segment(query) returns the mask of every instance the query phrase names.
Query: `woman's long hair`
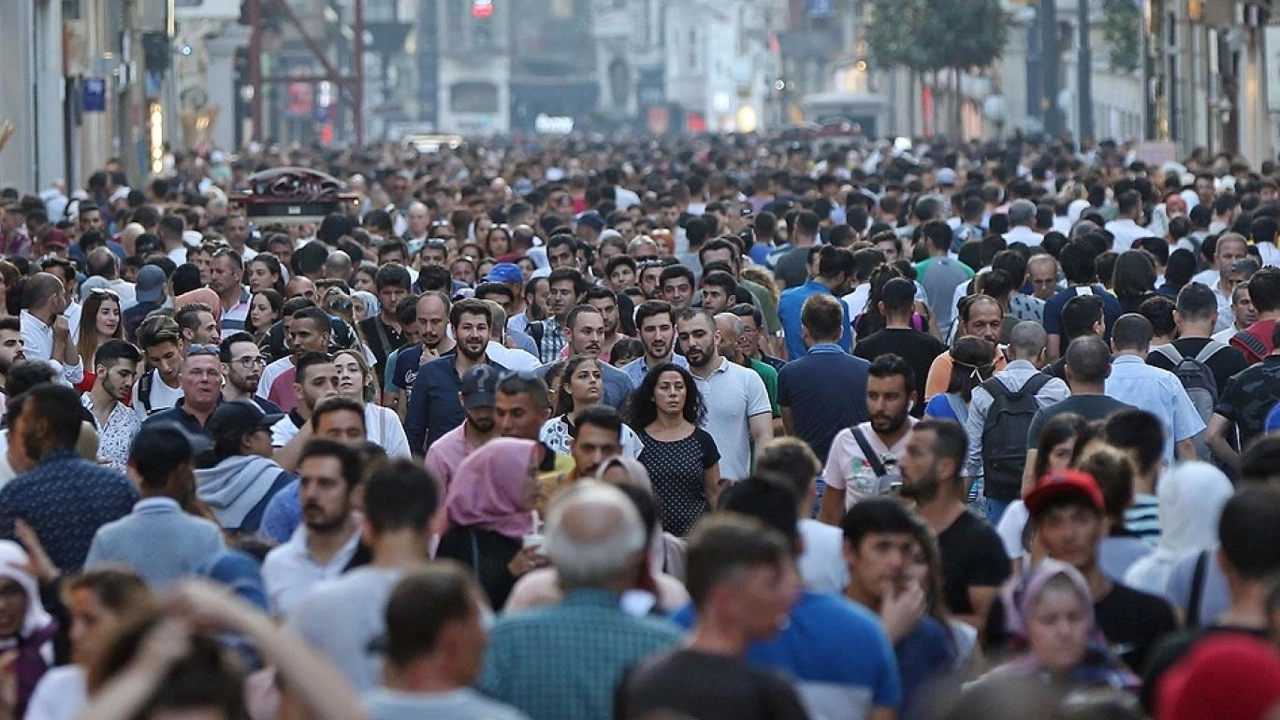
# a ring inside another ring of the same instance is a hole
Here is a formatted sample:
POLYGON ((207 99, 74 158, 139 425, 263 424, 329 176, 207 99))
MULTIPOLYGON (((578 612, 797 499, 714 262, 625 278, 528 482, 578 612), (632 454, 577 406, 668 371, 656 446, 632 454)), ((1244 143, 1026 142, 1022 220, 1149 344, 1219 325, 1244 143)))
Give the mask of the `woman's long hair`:
POLYGON ((83 303, 77 350, 85 365, 92 367, 94 363, 94 357, 99 346, 108 339, 124 339, 123 307, 119 297, 115 292, 103 289, 94 289, 83 303), (115 333, 111 337, 100 336, 96 324, 97 315, 102 305, 108 302, 115 303, 117 310, 121 312, 115 333))
POLYGON ((686 388, 686 396, 682 414, 685 420, 696 426, 700 425, 706 411, 701 395, 689 371, 673 363, 663 363, 651 369, 646 375, 636 392, 632 394, 629 406, 626 413, 628 424, 635 430, 640 431, 657 420, 658 414, 657 404, 654 399, 654 394, 661 375, 667 372, 676 372, 682 377, 686 388))
POLYGON ((1144 250, 1129 250, 1122 253, 1117 257, 1111 278, 1113 291, 1117 298, 1134 298, 1146 296, 1154 292, 1156 277, 1156 269, 1152 257, 1144 250))
POLYGON ((859 339, 866 337, 885 328, 886 324, 886 318, 879 308, 883 295, 884 286, 889 280, 902 276, 894 265, 883 264, 873 270, 869 278, 870 290, 867 305, 857 321, 856 334, 859 339))
POLYGON ((580 366, 587 362, 593 362, 601 369, 603 386, 603 373, 602 362, 596 357, 592 355, 576 355, 566 360, 563 368, 560 390, 557 397, 556 416, 572 414, 575 410, 575 405, 571 390, 569 386, 574 374, 580 366))
POLYGON ((276 256, 265 253, 261 253, 252 259, 249 263, 249 266, 256 262, 266 265, 268 270, 274 274, 276 279, 271 288, 283 297, 286 292, 286 284, 284 280, 283 271, 281 264, 276 256))
POLYGON ((253 295, 255 296, 260 295, 266 299, 272 310, 272 317, 265 327, 260 328, 253 326, 251 318, 252 312, 247 315, 245 321, 244 330, 256 336, 267 331, 278 321, 282 318, 284 301, 282 294, 273 289, 264 289, 253 295))
POLYGON ((1033 470, 1033 477, 1036 482, 1049 471, 1049 464, 1053 449, 1058 445, 1070 439, 1077 438, 1086 425, 1085 417, 1075 413, 1063 413, 1054 417, 1043 425, 1040 436, 1036 461, 1033 470))
POLYGON ((378 379, 375 373, 360 350, 345 348, 334 353, 335 360, 339 355, 348 355, 356 360, 360 367, 364 378, 363 400, 366 404, 374 403, 380 392, 378 379))

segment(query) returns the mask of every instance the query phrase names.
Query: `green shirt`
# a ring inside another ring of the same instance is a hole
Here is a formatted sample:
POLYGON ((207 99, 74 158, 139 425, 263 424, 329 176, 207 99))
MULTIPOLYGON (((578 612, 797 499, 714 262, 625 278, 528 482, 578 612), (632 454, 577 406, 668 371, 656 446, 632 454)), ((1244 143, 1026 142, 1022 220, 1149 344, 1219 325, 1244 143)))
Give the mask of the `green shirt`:
POLYGON ((750 361, 750 366, 760 377, 766 388, 770 403, 773 417, 777 418, 781 417, 777 396, 778 375, 777 370, 762 361, 752 358, 750 361))
POLYGON ((738 283, 749 292, 756 299, 762 314, 767 333, 772 336, 777 335, 782 329, 777 302, 767 288, 757 283, 741 278, 738 283))

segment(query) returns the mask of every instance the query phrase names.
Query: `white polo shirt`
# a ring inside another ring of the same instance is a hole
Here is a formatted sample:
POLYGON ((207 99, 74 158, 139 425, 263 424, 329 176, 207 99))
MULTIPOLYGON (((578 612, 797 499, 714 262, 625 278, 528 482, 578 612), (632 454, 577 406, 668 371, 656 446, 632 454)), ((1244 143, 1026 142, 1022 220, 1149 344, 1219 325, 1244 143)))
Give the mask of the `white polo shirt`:
POLYGON ((764 383, 756 372, 721 357, 719 367, 705 380, 694 375, 694 379, 706 406, 706 416, 703 427, 713 438, 720 453, 719 471, 721 477, 733 481, 748 478, 751 470, 751 438, 748 418, 758 415, 771 415, 772 409, 764 383))
POLYGON ((310 590, 321 581, 338 577, 354 556, 361 536, 357 530, 327 564, 320 564, 310 553, 307 546, 307 529, 305 524, 300 524, 287 542, 275 548, 268 553, 263 563, 262 574, 273 615, 285 618, 310 590))

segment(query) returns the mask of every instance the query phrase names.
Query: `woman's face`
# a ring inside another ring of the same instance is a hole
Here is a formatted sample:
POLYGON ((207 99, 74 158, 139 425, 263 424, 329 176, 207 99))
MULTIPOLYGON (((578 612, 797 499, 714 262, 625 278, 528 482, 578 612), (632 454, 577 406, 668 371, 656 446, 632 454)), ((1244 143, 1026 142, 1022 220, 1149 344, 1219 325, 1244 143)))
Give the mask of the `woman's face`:
POLYGON ((469 261, 459 260, 454 262, 451 268, 451 274, 454 279, 469 285, 473 285, 475 281, 475 272, 474 265, 469 261))
POLYGON ((1071 669, 1083 660, 1087 646, 1089 629, 1089 616, 1083 600, 1077 592, 1071 588, 1050 586, 1043 590, 1033 605, 1026 619, 1028 644, 1038 662, 1051 672, 1063 672, 1071 669))
POLYGON ((494 228, 489 232, 488 239, 488 249, 489 255, 496 258, 506 254, 510 251, 510 240, 506 232, 499 228, 494 228))
POLYGON ((929 568, 927 556, 922 546, 918 542, 914 543, 903 572, 904 589, 913 585, 920 587, 928 597, 931 590, 929 580, 929 568))
POLYGON ((524 498, 525 504, 523 509, 528 510, 534 509, 540 490, 539 475, 540 475, 539 468, 541 461, 541 455, 542 451, 540 447, 533 452, 525 478, 525 484, 524 486, 525 494, 524 498))
POLYGON ((86 587, 73 591, 69 597, 68 609, 72 622, 69 636, 72 644, 74 661, 83 666, 92 664, 102 649, 104 639, 110 636, 119 623, 119 617, 102 605, 94 591, 86 587))
POLYGON ((1069 467, 1075 444, 1075 438, 1074 436, 1053 446, 1048 459, 1048 468, 1049 472, 1068 469, 1069 467))
POLYGON ((28 607, 29 600, 26 592, 20 584, 11 578, 0 578, 0 637, 11 637, 16 635, 21 631, 28 607))
POLYGON ((358 291, 366 291, 376 294, 376 286, 373 275, 367 270, 360 270, 355 274, 354 283, 354 289, 358 291))
POLYGON ((352 298, 354 318, 357 322, 365 320, 368 317, 365 302, 359 295, 353 295, 352 298))
POLYGON ((666 371, 659 376, 654 392, 654 401, 658 409, 659 413, 669 415, 678 415, 682 413, 686 402, 687 390, 683 376, 679 373, 672 371, 666 371))
POLYGON ((597 361, 586 361, 578 365, 574 370, 572 376, 567 379, 568 389, 575 402, 575 406, 579 404, 594 404, 599 402, 603 392, 602 371, 597 361))
POLYGON ((99 308, 95 320, 96 329, 100 338, 110 338, 115 336, 120 326, 121 316, 119 303, 111 299, 104 299, 99 308))
POLYGON ((474 237, 480 238, 487 236, 491 229, 493 224, 492 219, 487 216, 482 214, 474 220, 474 237))
POLYGON ((532 259, 524 258, 520 258, 517 263, 521 270, 523 282, 527 283, 536 269, 536 265, 532 259))
POLYGON ((255 293, 265 289, 269 289, 273 288, 278 278, 270 269, 265 262, 252 261, 249 266, 249 283, 250 291, 255 293))
POLYGON ((264 330, 270 326, 274 320, 274 312, 268 299, 263 294, 257 294, 252 297, 250 308, 250 321, 253 327, 259 330, 264 330))
POLYGON ((364 392, 364 376, 359 361, 349 353, 342 353, 336 357, 334 364, 337 369, 339 383, 338 387, 339 395, 363 402, 364 392))

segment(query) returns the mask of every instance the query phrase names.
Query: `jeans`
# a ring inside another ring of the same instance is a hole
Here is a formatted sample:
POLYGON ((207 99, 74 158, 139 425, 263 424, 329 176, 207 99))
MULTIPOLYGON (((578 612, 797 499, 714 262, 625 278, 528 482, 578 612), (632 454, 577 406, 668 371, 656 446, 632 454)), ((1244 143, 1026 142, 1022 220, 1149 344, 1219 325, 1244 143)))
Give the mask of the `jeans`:
POLYGON ((1012 501, 1001 500, 985 498, 988 522, 994 527, 998 524, 1002 516, 1012 501))

